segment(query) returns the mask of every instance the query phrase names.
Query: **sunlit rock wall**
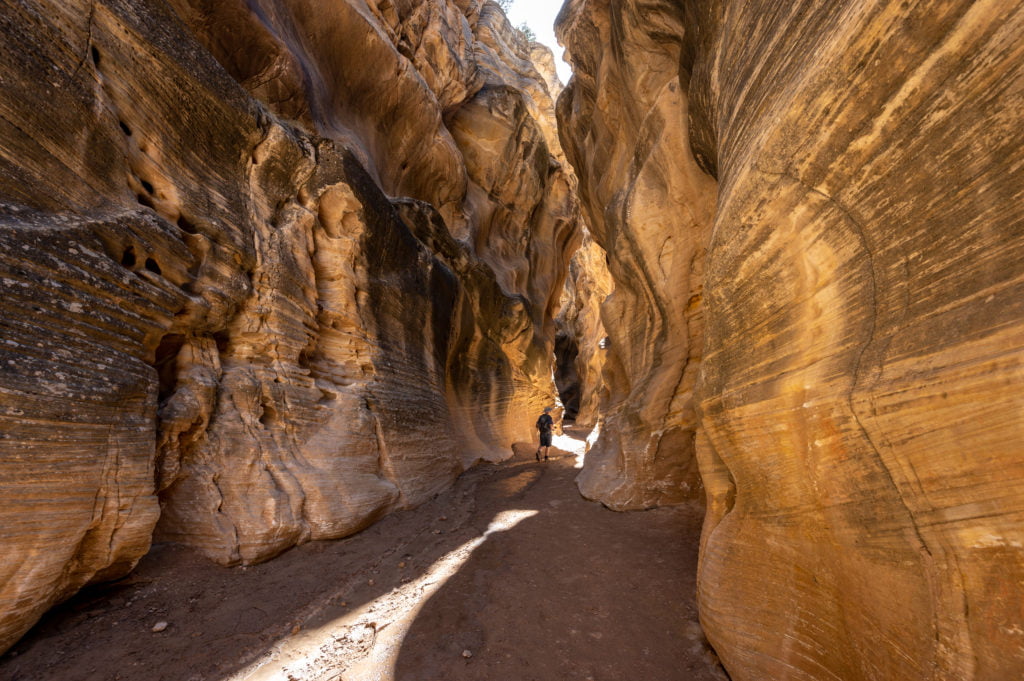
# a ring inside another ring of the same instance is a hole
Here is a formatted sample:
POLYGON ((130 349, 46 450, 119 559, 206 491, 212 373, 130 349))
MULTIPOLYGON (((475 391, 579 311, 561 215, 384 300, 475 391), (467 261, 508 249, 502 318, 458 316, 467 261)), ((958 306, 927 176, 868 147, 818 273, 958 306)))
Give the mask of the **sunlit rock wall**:
POLYGON ((638 509, 700 497, 701 491, 694 450, 697 421, 693 394, 702 352, 702 285, 705 248, 715 209, 715 181, 696 164, 689 150, 687 79, 680 72, 682 22, 679 9, 667 4, 639 9, 628 3, 568 3, 561 14, 559 30, 573 61, 576 74, 558 101, 562 143, 579 179, 579 193, 589 229, 608 256, 608 268, 616 285, 600 312, 608 338, 604 352, 603 429, 577 481, 583 494, 619 510, 638 509))
MULTIPOLYGON (((631 193, 620 177, 598 196, 594 180, 621 166, 637 166, 664 138, 632 101, 618 102, 602 84, 615 70, 659 60, 668 45, 679 44, 678 82, 691 108, 673 123, 678 145, 669 165, 689 167, 691 158, 719 182, 711 231, 691 231, 708 246, 704 292, 705 335, 698 388, 700 469, 709 496, 698 583, 701 618, 709 638, 735 680, 1000 680, 1024 675, 1020 586, 1024 579, 1024 397, 1018 387, 1024 372, 1024 152, 1024 44, 1024 10, 1019 2, 794 2, 683 2, 673 20, 647 24, 659 40, 654 46, 636 41, 632 3, 570 2, 561 25, 579 75, 559 101, 565 147, 581 178, 588 214, 618 213, 609 198, 631 193), (645 140, 628 156, 616 155, 624 135, 645 140)), ((624 256, 601 228, 594 234, 608 250, 617 290, 655 266, 659 259, 624 256)), ((651 202, 670 215, 705 209, 671 200, 666 185, 652 189, 651 202)), ((639 358, 659 350, 640 329, 627 350, 639 358)), ((633 82, 655 93, 660 83, 635 66, 633 82)), ((628 319, 612 303, 603 311, 615 348, 614 319, 628 319)), ((678 313, 687 305, 681 289, 670 307, 678 313)), ((648 373, 629 370, 634 385, 648 373)), ((635 484, 624 469, 622 485, 635 484)))
POLYGON ((427 499, 475 461, 506 457, 512 440, 531 438, 534 414, 552 399, 553 316, 578 231, 571 179, 561 167, 545 80, 530 64, 530 50, 493 4, 467 3, 246 3, 38 0, 0 4, 4 93, 0 100, 0 373, 0 528, 0 650, 8 646, 48 607, 89 582, 121 576, 148 550, 152 537, 189 543, 221 563, 259 562, 299 542, 350 534, 387 512, 427 499))

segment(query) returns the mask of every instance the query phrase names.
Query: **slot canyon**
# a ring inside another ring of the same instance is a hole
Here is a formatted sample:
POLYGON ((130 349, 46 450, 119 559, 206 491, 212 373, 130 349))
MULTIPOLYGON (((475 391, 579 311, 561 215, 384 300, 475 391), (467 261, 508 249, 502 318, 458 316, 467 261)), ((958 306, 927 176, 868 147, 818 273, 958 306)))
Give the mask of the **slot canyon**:
POLYGON ((1024 12, 1019 0, 565 0, 554 27, 574 75, 560 83, 554 54, 507 18, 507 0, 0 0, 0 425, 0 680, 353 681, 357 679, 557 681, 1011 681, 1024 678, 1024 12), (551 461, 541 460, 535 421, 550 406, 556 419, 551 461))

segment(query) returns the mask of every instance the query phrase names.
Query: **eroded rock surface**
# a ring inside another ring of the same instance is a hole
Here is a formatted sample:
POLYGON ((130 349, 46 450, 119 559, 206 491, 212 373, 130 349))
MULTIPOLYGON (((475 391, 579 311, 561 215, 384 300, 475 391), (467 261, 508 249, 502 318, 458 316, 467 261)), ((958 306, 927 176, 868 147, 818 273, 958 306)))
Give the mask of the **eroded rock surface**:
POLYGON ((603 370, 607 335, 601 319, 601 306, 614 287, 607 267, 605 251, 585 232, 583 242, 572 257, 562 307, 556 320, 558 331, 555 348, 556 358, 555 378, 565 409, 566 416, 582 427, 592 427, 598 424, 604 391, 603 370))
POLYGON ((638 509, 700 497, 701 490, 694 449, 697 420, 693 395, 703 347, 702 294, 704 253, 715 210, 715 180, 699 168, 689 150, 687 119, 689 105, 684 76, 680 73, 681 41, 665 38, 684 32, 679 10, 668 5, 641 10, 628 3, 568 3, 560 19, 560 30, 576 69, 573 81, 558 101, 562 144, 578 175, 580 199, 595 241, 608 253, 608 268, 616 285, 600 312, 607 335, 604 363, 603 429, 578 480, 582 494, 620 510, 638 509))
MULTIPOLYGON (((702 624, 732 677, 738 681, 769 679, 1008 679, 1024 674, 1020 585, 1024 577, 1024 466, 1024 398, 1016 386, 1024 368, 1024 243, 1022 101, 1024 8, 1018 3, 953 1, 944 3, 690 2, 677 6, 571 0, 560 22, 577 74, 559 101, 564 146, 577 171, 596 240, 607 249, 617 290, 602 312, 612 341, 606 373, 612 412, 580 489, 617 506, 651 485, 644 452, 622 435, 674 427, 699 431, 697 452, 708 500, 699 585, 702 624), (671 408, 689 388, 649 389, 663 385, 659 365, 689 366, 700 355, 699 424, 671 408), (694 318, 685 316, 701 284, 699 257, 664 268, 663 261, 679 254, 682 242, 694 255, 707 246, 702 305, 707 329, 694 352, 694 318), (652 283, 658 270, 679 278, 669 297, 652 283), (694 178, 695 194, 677 191, 684 178, 694 178)), ((674 443, 661 451, 684 468, 693 452, 688 444, 674 443)))
POLYGON ((578 229, 571 177, 561 168, 546 81, 530 63, 530 51, 494 4, 469 2, 387 3, 105 2, 35 0, 2 4, 4 96, 0 100, 0 267, 3 284, 0 412, 3 550, 0 554, 0 650, 17 638, 47 607, 89 582, 123 575, 149 548, 151 536, 191 544, 221 563, 262 561, 299 542, 351 534, 388 511, 426 500, 479 459, 510 455, 511 441, 530 438, 533 416, 555 396, 550 374, 555 310, 578 229))

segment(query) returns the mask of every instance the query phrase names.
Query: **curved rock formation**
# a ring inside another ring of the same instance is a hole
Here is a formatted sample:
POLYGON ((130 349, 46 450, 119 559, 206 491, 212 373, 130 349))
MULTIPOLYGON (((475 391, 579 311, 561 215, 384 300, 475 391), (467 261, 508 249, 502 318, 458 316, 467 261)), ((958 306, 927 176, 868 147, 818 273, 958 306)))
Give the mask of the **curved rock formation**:
POLYGON ((607 335, 600 317, 601 305, 614 288, 606 264, 606 253, 585 231, 582 245, 576 251, 570 263, 569 275, 566 281, 566 296, 556 321, 559 331, 556 337, 555 351, 557 364, 555 377, 566 411, 566 415, 581 427, 593 427, 598 423, 604 391, 603 371, 607 335), (572 404, 565 398, 568 391, 572 404))
POLYGON ((492 3, 241 2, 33 1, 6 4, 0 27, 10 46, 0 58, 6 92, 0 103, 0 266, 3 281, 0 413, 3 550, 0 554, 0 650, 17 638, 48 607, 87 583, 123 575, 148 549, 155 524, 158 538, 189 543, 222 563, 262 561, 299 542, 350 534, 392 509, 419 504, 476 461, 507 456, 512 440, 531 438, 534 413, 554 398, 551 371, 553 319, 571 251, 579 239, 571 176, 560 166, 546 82, 529 61, 530 49, 492 3))
MULTIPOLYGON (((708 500, 699 587, 702 623, 734 680, 1017 679, 1024 669, 1019 585, 1024 578, 1023 398, 1015 386, 1024 366, 1021 302, 1024 288, 1024 214, 1019 195, 1024 182, 1022 107, 1024 9, 1019 2, 843 3, 692 2, 679 6, 570 0, 559 27, 577 73, 559 102, 564 146, 577 171, 595 237, 608 251, 617 291, 602 311, 612 339, 613 370, 605 372, 612 408, 594 466, 580 477, 582 490, 623 507, 623 490, 652 487, 645 452, 628 449, 623 433, 694 428, 690 417, 671 411, 687 388, 655 392, 659 365, 700 356, 698 457, 708 500), (695 353, 680 325, 700 284, 700 267, 660 267, 685 242, 694 254, 707 245, 703 311, 707 329, 695 353), (654 283, 658 271, 681 277, 668 297, 654 283), (682 178, 695 178, 693 195, 677 191, 682 178)), ((678 444, 661 450, 685 468, 691 449, 678 444)))
POLYGON ((558 102, 562 143, 579 177, 579 194, 593 238, 608 252, 608 268, 616 285, 600 313, 608 335, 603 381, 609 396, 603 406, 603 427, 578 481, 582 493, 618 510, 640 509, 701 496, 694 449, 697 421, 693 396, 702 350, 702 289, 704 252, 715 209, 715 181, 699 168, 688 150, 686 81, 680 73, 681 40, 665 38, 684 32, 678 10, 668 5, 638 9, 631 4, 568 3, 560 19, 560 30, 575 68, 575 76, 558 102))

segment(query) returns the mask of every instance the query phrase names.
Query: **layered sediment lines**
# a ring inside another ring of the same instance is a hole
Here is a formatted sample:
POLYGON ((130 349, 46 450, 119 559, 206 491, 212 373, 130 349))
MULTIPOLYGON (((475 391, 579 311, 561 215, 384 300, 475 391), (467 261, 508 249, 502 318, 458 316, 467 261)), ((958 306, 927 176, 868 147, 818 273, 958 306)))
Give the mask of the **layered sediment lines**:
POLYGON ((607 334, 603 362, 605 400, 602 405, 602 431, 578 480, 581 492, 619 510, 640 509, 702 496, 694 449, 697 420, 693 395, 702 349, 702 274, 707 239, 715 211, 715 182, 692 158, 686 125, 689 103, 680 71, 681 41, 664 37, 683 34, 680 12, 668 5, 646 8, 642 15, 631 5, 590 5, 570 2, 562 12, 561 31, 576 69, 571 84, 558 100, 561 142, 578 175, 580 200, 594 239, 606 252, 615 290, 602 305, 601 318, 607 334))
POLYGON ((734 680, 1015 679, 1024 669, 1019 585, 1024 579, 1023 396, 1016 386, 1024 368, 1024 238, 1022 101, 1024 8, 1018 3, 833 3, 701 2, 655 5, 570 0, 559 23, 577 73, 558 103, 564 147, 581 180, 581 195, 595 238, 607 250, 616 290, 602 312, 610 337, 609 418, 579 484, 585 492, 620 507, 637 498, 653 500, 649 460, 686 470, 694 454, 688 443, 661 447, 657 459, 635 442, 640 432, 697 431, 696 452, 708 501, 698 584, 702 624, 734 680), (680 376, 699 357, 699 378, 693 398, 686 380, 661 390, 667 364, 680 376), (706 248, 704 267, 661 264, 684 250, 696 254, 706 248), (702 336, 687 312, 701 287, 702 336), (671 287, 659 289, 658 269, 677 279, 671 287), (694 419, 676 407, 686 398, 700 415, 694 419))
POLYGON ((503 456, 514 439, 529 439, 533 415, 555 395, 550 377, 555 313, 572 249, 580 239, 571 177, 561 165, 547 81, 529 60, 532 49, 491 3, 225 2, 43 1, 4 3, 0 28, 9 46, 0 58, 5 90, 0 106, 0 329, 0 489, 6 502, 0 508, 0 650, 9 646, 47 607, 88 583, 124 575, 147 550, 153 537, 187 543, 224 564, 262 561, 299 542, 348 535, 395 508, 413 506, 444 487, 475 461, 503 456))

